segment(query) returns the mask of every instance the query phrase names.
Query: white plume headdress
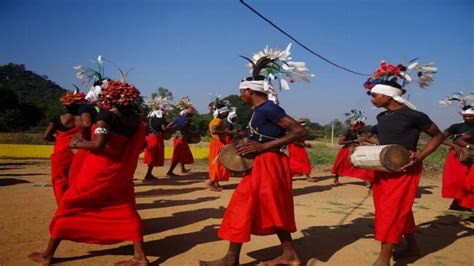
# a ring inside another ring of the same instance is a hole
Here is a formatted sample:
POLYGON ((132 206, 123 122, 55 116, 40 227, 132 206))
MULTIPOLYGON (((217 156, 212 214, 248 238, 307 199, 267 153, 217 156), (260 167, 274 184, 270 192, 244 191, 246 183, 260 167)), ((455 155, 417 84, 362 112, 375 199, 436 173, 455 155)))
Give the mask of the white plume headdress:
POLYGON ((470 93, 465 95, 461 90, 460 92, 454 93, 453 93, 449 96, 445 97, 444 99, 439 101, 439 103, 442 107, 446 107, 456 102, 457 104, 461 109, 460 115, 461 114, 465 115, 468 114, 473 114, 474 116, 474 107, 470 101, 474 101, 474 93, 470 93))
POLYGON ((249 61, 248 66, 252 75, 241 82, 240 89, 244 89, 246 88, 267 93, 270 100, 271 100, 278 104, 277 94, 270 81, 279 79, 279 90, 290 90, 289 83, 292 83, 300 81, 310 82, 310 77, 314 77, 314 75, 310 73, 304 62, 300 62, 290 61, 291 59, 290 55, 291 43, 284 50, 276 49, 269 49, 268 46, 264 49, 254 54, 252 59, 243 56, 242 57, 249 61))
POLYGON ((155 117, 162 118, 164 113, 168 112, 172 109, 172 105, 168 98, 160 96, 156 96, 146 102, 146 104, 150 109, 150 113, 149 111, 148 117, 155 117))
POLYGON ((187 113, 193 113, 196 111, 191 102, 188 96, 182 98, 175 104, 175 108, 176 108, 181 111, 178 113, 181 115, 189 114, 187 113))
POLYGON ((349 113, 345 113, 345 117, 346 115, 350 121, 351 125, 354 125, 358 123, 364 123, 364 122, 367 118, 364 111, 352 109, 349 113))

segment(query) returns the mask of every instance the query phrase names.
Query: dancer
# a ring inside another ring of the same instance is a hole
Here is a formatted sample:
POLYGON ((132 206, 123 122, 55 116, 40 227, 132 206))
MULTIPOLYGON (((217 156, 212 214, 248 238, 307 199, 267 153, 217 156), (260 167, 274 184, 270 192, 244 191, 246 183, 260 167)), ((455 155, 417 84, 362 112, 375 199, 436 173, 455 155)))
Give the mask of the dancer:
POLYGON ((209 156, 208 160, 209 174, 209 181, 207 185, 211 191, 221 191, 222 187, 220 186, 219 181, 229 181, 229 170, 224 167, 217 159, 217 157, 222 149, 226 143, 226 139, 225 139, 228 134, 228 130, 226 129, 224 121, 227 117, 229 113, 229 109, 224 102, 216 98, 213 102, 213 107, 215 116, 214 117, 209 124, 209 131, 211 135, 211 141, 209 147, 209 156))
POLYGON ((279 76, 280 84, 285 84, 283 75, 297 81, 299 77, 307 80, 308 70, 303 62, 287 62, 290 46, 284 51, 268 49, 255 55, 251 61, 252 76, 240 83, 240 96, 244 103, 250 105, 253 109, 253 113, 248 125, 247 136, 248 140, 242 142, 236 146, 238 153, 243 156, 254 155, 253 168, 248 171, 234 192, 226 210, 218 235, 223 239, 230 242, 227 254, 221 259, 214 261, 200 261, 200 265, 238 265, 241 247, 244 242, 249 242, 251 234, 262 235, 276 234, 280 240, 283 251, 283 255, 271 261, 261 263, 261 265, 297 265, 301 263, 292 242, 291 233, 296 231, 292 191, 292 181, 288 157, 279 149, 284 145, 305 137, 307 132, 300 124, 286 114, 284 110, 269 99, 277 100, 275 92, 266 74, 274 73, 270 76, 279 76), (283 64, 292 68, 282 68, 283 64), (280 72, 275 72, 277 68, 280 72))
POLYGON ((147 135, 146 140, 147 144, 144 155, 144 162, 148 167, 148 168, 143 181, 153 181, 159 179, 153 175, 152 172, 154 167, 162 167, 164 164, 164 154, 165 150, 164 135, 167 130, 169 130, 167 122, 165 118, 166 113, 170 108, 171 106, 167 98, 157 97, 146 103, 151 110, 147 116, 148 124, 146 130, 147 135))
MULTIPOLYGON (((472 163, 471 161, 468 175, 465 181, 462 191, 463 191, 462 195, 458 199, 459 205, 467 210, 474 212, 474 167, 472 167, 472 163)), ((458 146, 464 147, 472 152, 474 149, 474 130, 470 130, 464 134, 455 141, 458 146)))
MULTIPOLYGON (((305 148, 310 148, 311 144, 305 142, 306 138, 302 138, 297 141, 293 143, 288 144, 288 153, 290 164, 291 173, 292 177, 297 176, 305 175, 307 182, 314 182, 318 179, 310 177, 312 166, 311 168, 311 163, 307 152, 305 148)), ((298 122, 303 128, 306 124, 303 119, 299 119, 298 122)))
POLYGON ((349 116, 351 127, 340 135, 338 143, 339 145, 343 145, 340 149, 337 155, 331 171, 331 173, 335 175, 333 183, 336 185, 340 185, 339 176, 355 177, 366 181, 366 183, 369 187, 370 183, 370 175, 368 170, 355 167, 351 164, 349 159, 350 155, 350 149, 362 143, 362 138, 361 134, 365 124, 363 121, 367 119, 363 111, 355 110, 351 110, 351 112, 346 114, 346 116, 349 116))
POLYGON ((407 249, 396 253, 395 257, 404 256, 415 256, 419 254, 419 249, 414 234, 416 228, 412 208, 422 170, 422 161, 444 141, 444 135, 426 114, 415 110, 415 106, 400 96, 406 91, 404 87, 407 82, 411 81, 410 71, 413 70, 419 78, 419 86, 424 87, 428 86, 432 75, 437 69, 430 64, 418 65, 414 63, 407 67, 401 65, 395 66, 387 64, 382 61, 380 66, 364 85, 365 89, 370 89, 371 101, 375 107, 387 109, 385 111, 377 115, 377 136, 381 145, 394 144, 402 145, 409 150, 411 154, 409 163, 402 167, 402 172, 395 173, 374 171, 373 195, 375 208, 375 239, 381 242, 381 249, 374 265, 390 265, 390 261, 394 247, 404 236, 407 241, 407 249), (417 152, 417 144, 422 131, 431 137, 423 150, 417 152), (403 86, 397 83, 398 77, 403 81, 403 86))
POLYGON ((134 258, 114 265, 149 265, 143 250, 142 226, 140 217, 136 210, 133 177, 137 164, 138 156, 142 152, 145 142, 145 126, 136 111, 140 100, 140 93, 133 85, 120 81, 109 81, 104 89, 103 105, 109 109, 98 114, 93 137, 91 141, 85 141, 80 138, 73 139, 70 144, 71 148, 79 149, 88 151, 84 160, 85 167, 80 168, 73 182, 61 199, 57 210, 50 224, 50 238, 47 248, 42 252, 35 252, 28 255, 32 260, 46 265, 50 265, 56 250, 63 239, 78 242, 101 244, 113 244, 125 241, 133 241, 134 251, 134 258))
POLYGON ((57 202, 58 203, 69 186, 69 172, 74 156, 74 154, 69 146, 69 144, 74 135, 80 132, 81 128, 81 124, 78 115, 78 109, 83 105, 87 103, 84 93, 76 91, 72 92, 68 92, 59 99, 65 108, 66 108, 67 112, 52 119, 44 133, 43 137, 45 140, 55 142, 53 153, 51 155, 51 180, 55 197, 57 202))
POLYGON ((452 141, 445 141, 442 143, 452 148, 447 155, 445 165, 443 170, 442 195, 443 198, 449 198, 454 199, 448 209, 464 211, 464 210, 469 210, 459 205, 458 199, 463 195, 463 188, 471 166, 471 162, 461 162, 456 159, 456 155, 463 148, 455 143, 455 140, 463 134, 470 131, 474 131, 474 109, 467 103, 469 95, 464 96, 462 92, 459 92, 445 98, 445 99, 439 102, 445 106, 454 102, 458 102, 461 109, 460 113, 463 117, 464 122, 451 125, 449 128, 444 131, 445 136, 448 137, 452 136, 452 141))
POLYGON ((184 173, 191 171, 185 168, 185 164, 194 164, 194 159, 192 154, 188 143, 188 139, 191 133, 190 128, 190 120, 196 111, 189 99, 190 98, 185 97, 179 101, 176 105, 177 108, 181 109, 179 117, 173 122, 169 126, 169 127, 177 130, 176 135, 173 142, 173 152, 171 160, 171 165, 167 173, 167 176, 177 176, 173 172, 176 166, 180 163, 181 165, 181 172, 184 173))
POLYGON ((228 133, 225 137, 225 142, 226 144, 230 144, 235 136, 240 133, 239 132, 239 131, 235 129, 234 128, 234 123, 236 122, 237 118, 237 112, 236 107, 231 107, 226 119, 224 120, 225 128, 226 128, 228 133))

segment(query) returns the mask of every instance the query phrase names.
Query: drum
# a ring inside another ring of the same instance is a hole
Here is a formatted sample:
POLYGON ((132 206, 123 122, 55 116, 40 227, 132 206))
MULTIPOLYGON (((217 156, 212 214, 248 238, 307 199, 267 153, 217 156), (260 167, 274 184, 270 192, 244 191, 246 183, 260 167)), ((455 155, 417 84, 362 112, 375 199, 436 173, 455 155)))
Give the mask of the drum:
POLYGON ((243 157, 238 154, 234 144, 228 144, 223 147, 217 158, 219 161, 223 166, 231 171, 237 172, 241 172, 246 171, 252 168, 253 163, 253 159, 243 157))
POLYGON ((408 150, 404 147, 400 145, 394 144, 392 145, 364 146, 357 146, 354 150, 350 156, 350 160, 352 164, 356 167, 366 169, 388 172, 400 172, 402 167, 410 162, 410 155, 408 150))
POLYGON ((456 159, 460 161, 461 162, 474 162, 474 151, 466 148, 462 148, 461 151, 456 154, 456 159))
POLYGON ((199 134, 195 133, 189 133, 188 137, 187 140, 188 138, 188 143, 193 144, 199 143, 201 140, 201 138, 199 134))

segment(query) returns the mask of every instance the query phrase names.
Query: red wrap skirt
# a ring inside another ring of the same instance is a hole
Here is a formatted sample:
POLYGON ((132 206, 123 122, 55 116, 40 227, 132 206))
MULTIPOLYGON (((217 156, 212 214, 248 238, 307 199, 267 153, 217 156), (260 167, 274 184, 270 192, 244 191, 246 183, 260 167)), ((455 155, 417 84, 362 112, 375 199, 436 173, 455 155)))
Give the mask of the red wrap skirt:
POLYGON ((293 144, 289 144, 288 147, 290 166, 292 176, 299 174, 309 175, 311 172, 311 164, 306 149, 302 146, 293 144))
POLYGON ((422 164, 420 163, 414 167, 411 171, 399 173, 391 173, 375 171, 373 185, 373 197, 375 208, 375 239, 379 241, 394 244, 398 243, 403 235, 414 232, 416 229, 412 208, 415 199, 418 186, 422 171, 422 164))
POLYGON ((371 180, 373 175, 371 171, 355 167, 350 163, 349 156, 350 158, 349 149, 347 146, 342 146, 338 153, 331 171, 331 173, 340 176, 353 177, 358 178, 364 180, 371 180))
POLYGON ((133 137, 129 138, 115 133, 109 133, 107 146, 100 152, 96 153, 88 152, 83 155, 82 167, 75 173, 73 185, 68 189, 60 201, 58 208, 50 224, 50 233, 52 238, 66 239, 78 242, 101 244, 112 244, 127 241, 142 241, 142 226, 140 217, 135 208, 135 198, 133 180, 133 176, 136 168, 139 155, 142 151, 145 143, 144 126, 141 122, 133 137))
POLYGON ((228 181, 229 179, 229 170, 224 167, 216 158, 217 157, 224 146, 224 144, 218 139, 212 139, 210 143, 209 150, 209 159, 208 163, 209 169, 209 176, 210 180, 215 181, 228 181))
POLYGON ((174 148, 171 161, 173 163, 193 164, 194 163, 194 159, 188 143, 184 140, 181 138, 174 138, 173 144, 174 148))
POLYGON ((469 173, 466 179, 466 181, 463 188, 463 193, 461 197, 459 199, 459 204, 464 207, 467 208, 474 208, 474 167, 470 167, 469 173))
POLYGON ((146 136, 146 143, 147 143, 144 155, 144 163, 148 165, 149 166, 153 166, 160 167, 164 165, 164 151, 165 149, 164 140, 161 134, 153 133, 146 136))
POLYGON ((460 162, 460 161, 455 158, 455 153, 452 149, 447 155, 447 156, 443 172, 442 187, 442 198, 448 198, 459 199, 463 194, 463 189, 469 172, 470 164, 460 162))
POLYGON ((64 132, 62 131, 56 131, 56 140, 53 152, 50 157, 51 161, 51 180, 54 193, 57 203, 58 203, 69 186, 69 171, 74 158, 74 154, 69 146, 71 140, 74 135, 80 132, 81 128, 79 126, 64 132))
POLYGON ((234 192, 226 210, 221 226, 218 233, 219 237, 225 240, 238 243, 249 242, 251 234, 258 235, 266 235, 273 234, 278 230, 290 232, 296 231, 292 190, 292 180, 290 172, 288 157, 283 153, 276 151, 268 151, 256 156, 254 160, 253 167, 243 178, 234 192))

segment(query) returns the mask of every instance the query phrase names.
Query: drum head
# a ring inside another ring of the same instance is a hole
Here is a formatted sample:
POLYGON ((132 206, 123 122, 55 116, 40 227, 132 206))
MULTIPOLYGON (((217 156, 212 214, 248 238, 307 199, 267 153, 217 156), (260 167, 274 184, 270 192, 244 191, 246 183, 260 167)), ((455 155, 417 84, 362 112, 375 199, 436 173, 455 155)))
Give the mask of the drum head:
POLYGON ((380 156, 380 161, 383 166, 387 169, 394 172, 400 172, 402 167, 410 162, 410 155, 408 150, 404 147, 395 143, 394 145, 390 145, 386 147, 381 151, 380 156))
POLYGON ((218 157, 219 162, 226 168, 232 171, 239 172, 246 171, 252 168, 253 162, 253 160, 238 155, 234 145, 233 144, 229 144, 224 146, 220 153, 218 157))
POLYGON ((473 162, 474 160, 474 154, 471 150, 464 148, 463 148, 455 155, 457 160, 461 162, 473 162))

